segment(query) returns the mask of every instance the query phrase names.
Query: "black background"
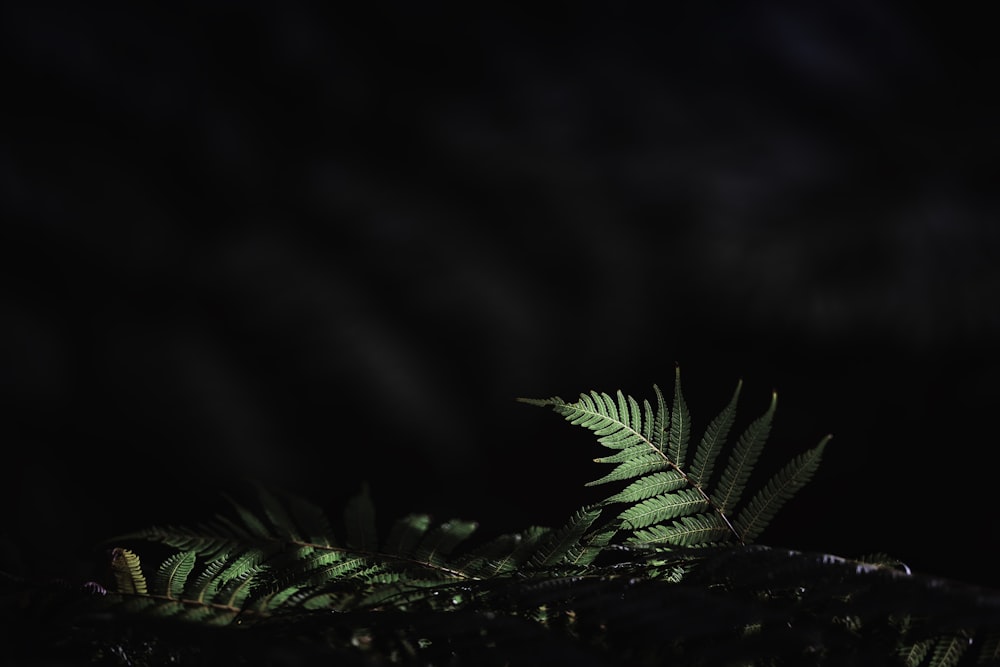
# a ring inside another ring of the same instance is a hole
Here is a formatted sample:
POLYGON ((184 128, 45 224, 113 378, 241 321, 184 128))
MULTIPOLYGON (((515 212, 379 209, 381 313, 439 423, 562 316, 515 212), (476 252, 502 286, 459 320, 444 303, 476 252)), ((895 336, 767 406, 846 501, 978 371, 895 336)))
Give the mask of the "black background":
POLYGON ((849 0, 808 5, 767 1, 733 8, 560 3, 486 10, 427 3, 169 3, 117 7, 48 2, 3 3, 0 33, 6 101, 0 158, 3 228, 3 425, 7 559, 24 569, 50 573, 91 557, 97 540, 147 525, 195 521, 225 507, 219 497, 251 478, 304 494, 333 512, 367 479, 383 521, 417 510, 481 520, 482 535, 557 522, 602 493, 582 485, 599 475, 593 438, 549 411, 515 402, 516 396, 573 398, 592 389, 650 397, 653 382, 669 390, 677 362, 697 432, 723 407, 741 377, 740 427, 764 411, 773 388, 780 400, 761 474, 834 433, 819 474, 777 518, 760 542, 846 555, 885 551, 919 571, 997 587, 995 493, 998 247, 996 47, 986 16, 849 0))

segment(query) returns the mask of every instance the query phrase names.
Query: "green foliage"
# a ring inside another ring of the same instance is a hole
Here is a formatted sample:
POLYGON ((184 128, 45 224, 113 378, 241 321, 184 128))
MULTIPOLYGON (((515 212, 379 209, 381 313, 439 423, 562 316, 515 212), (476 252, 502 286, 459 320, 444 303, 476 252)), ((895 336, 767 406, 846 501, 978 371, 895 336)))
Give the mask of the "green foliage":
POLYGON ((616 453, 595 459, 599 463, 614 464, 614 468, 589 486, 634 480, 628 487, 604 500, 604 505, 627 504, 618 514, 621 529, 630 531, 627 544, 669 544, 681 546, 698 546, 749 543, 756 539, 782 506, 814 475, 830 436, 824 437, 818 445, 797 457, 766 482, 742 509, 740 504, 750 476, 763 451, 775 412, 777 398, 775 393, 765 413, 750 424, 736 442, 717 481, 713 469, 720 453, 727 448, 727 438, 734 421, 741 383, 737 387, 730 401, 704 432, 689 467, 688 454, 692 428, 690 414, 681 392, 680 369, 676 368, 673 399, 669 408, 660 389, 654 385, 655 407, 647 400, 642 403, 618 390, 615 396, 595 391, 581 395, 575 403, 567 403, 558 397, 546 399, 519 399, 529 404, 552 408, 571 423, 592 430, 600 444, 616 453))
POLYGON ((100 664, 271 664, 272 651, 310 661, 368 664, 456 665, 553 663, 655 665, 889 664, 938 667, 1000 663, 1000 595, 919 576, 885 555, 854 559, 768 547, 754 543, 781 509, 815 474, 830 436, 795 456, 755 488, 750 486, 771 430, 777 403, 774 395, 763 414, 734 432, 742 383, 698 438, 676 371, 670 400, 654 385, 652 401, 591 390, 570 403, 558 398, 518 400, 554 410, 572 424, 591 430, 608 454, 595 459, 605 472, 584 487, 612 487, 601 498, 583 505, 556 528, 537 526, 479 541, 477 523, 460 517, 439 522, 420 512, 401 516, 380 536, 367 483, 347 504, 336 526, 316 505, 296 495, 256 486, 252 495, 239 501, 227 496, 229 510, 192 526, 153 526, 111 539, 107 592, 60 589, 7 577, 4 584, 23 609, 25 589, 44 627, 72 628, 70 643, 100 664))

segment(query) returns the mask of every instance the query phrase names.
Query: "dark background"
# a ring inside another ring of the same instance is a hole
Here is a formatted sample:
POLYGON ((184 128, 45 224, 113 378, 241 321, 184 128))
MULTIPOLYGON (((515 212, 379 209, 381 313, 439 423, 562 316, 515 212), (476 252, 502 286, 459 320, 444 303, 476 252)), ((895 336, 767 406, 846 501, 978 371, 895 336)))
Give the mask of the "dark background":
POLYGON ((414 510, 481 520, 483 535, 561 521, 603 492, 582 486, 599 475, 592 435, 515 397, 575 396, 592 389, 651 397, 653 382, 669 390, 677 362, 698 434, 744 378, 739 427, 763 412, 774 388, 780 401, 762 474, 833 433, 820 473, 775 520, 760 542, 853 556, 884 550, 922 572, 998 587, 995 506, 998 290, 996 43, 985 15, 849 0, 808 5, 767 1, 732 9, 560 3, 485 11, 433 3, 198 3, 119 8, 52 2, 5 2, 0 17, 4 102, 0 168, 3 227, 2 386, 7 560, 49 574, 92 557, 95 542, 125 530, 200 520, 225 507, 219 496, 251 478, 304 494, 333 512, 367 479, 384 521, 414 510))

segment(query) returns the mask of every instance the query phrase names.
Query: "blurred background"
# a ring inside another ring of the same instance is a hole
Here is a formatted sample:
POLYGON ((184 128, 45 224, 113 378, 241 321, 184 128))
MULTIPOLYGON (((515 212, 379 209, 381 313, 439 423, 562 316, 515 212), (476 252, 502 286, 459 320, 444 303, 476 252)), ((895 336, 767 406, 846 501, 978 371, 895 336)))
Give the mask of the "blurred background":
POLYGON ((433 3, 150 3, 126 8, 62 2, 4 2, 0 8, 4 102, 0 166, 3 350, 4 537, 10 558, 29 570, 52 572, 91 557, 97 541, 131 529, 204 520, 226 507, 220 497, 252 479, 305 495, 334 514, 367 480, 384 522, 414 510, 481 520, 481 535, 562 522, 575 508, 608 494, 582 486, 599 475, 594 437, 547 410, 515 402, 516 397, 576 396, 592 389, 651 397, 654 382, 669 391, 677 363, 697 435, 744 380, 738 429, 763 412, 774 389, 780 401, 761 476, 833 433, 820 472, 759 539, 762 543, 853 556, 885 551, 918 571, 997 587, 996 450, 1000 264, 996 41, 982 15, 868 0, 798 4, 766 0, 733 8, 571 3, 487 10, 433 3))

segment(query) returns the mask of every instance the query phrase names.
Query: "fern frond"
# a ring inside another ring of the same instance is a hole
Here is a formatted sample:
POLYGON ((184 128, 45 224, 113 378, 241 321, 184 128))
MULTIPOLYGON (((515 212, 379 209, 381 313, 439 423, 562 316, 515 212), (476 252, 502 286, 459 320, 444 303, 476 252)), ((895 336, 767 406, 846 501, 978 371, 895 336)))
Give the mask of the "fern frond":
POLYGON ((641 411, 635 400, 624 396, 621 391, 617 391, 617 400, 606 393, 593 391, 588 394, 582 392, 577 402, 570 404, 557 397, 549 399, 532 399, 518 398, 519 401, 540 406, 551 407, 572 424, 592 430, 598 437, 598 442, 611 449, 622 449, 645 442, 652 448, 652 443, 644 438, 642 424, 641 411))
POLYGON ((547 533, 545 537, 529 560, 530 565, 536 568, 543 568, 564 561, 569 553, 580 547, 580 540, 601 513, 601 509, 585 507, 577 511, 562 528, 547 533))
POLYGON ((259 582, 258 576, 267 566, 256 564, 241 571, 226 581, 225 585, 219 589, 218 594, 221 602, 224 606, 236 609, 242 609, 249 596, 259 582))
POLYGON ((345 582, 371 572, 372 568, 378 564, 377 560, 367 556, 347 554, 326 554, 327 558, 316 560, 304 574, 301 580, 306 586, 319 587, 334 583, 345 582))
POLYGON ((274 587, 280 590, 292 585, 315 586, 323 585, 347 571, 367 565, 370 561, 364 556, 337 549, 314 548, 311 544, 289 550, 281 560, 276 559, 271 577, 274 587))
POLYGON ((895 651, 905 667, 920 667, 924 662, 925 657, 929 654, 934 645, 934 640, 927 639, 899 646, 895 651))
POLYGON ((682 489, 677 492, 659 495, 636 504, 621 512, 618 516, 626 529, 638 529, 662 522, 666 520, 699 513, 709 508, 709 504, 701 493, 694 489, 682 489))
POLYGON ((608 498, 604 502, 608 504, 613 503, 633 503, 682 488, 688 484, 688 480, 677 470, 671 469, 646 475, 633 482, 620 492, 608 498))
POLYGON ((736 408, 743 381, 739 381, 733 394, 727 406, 709 424, 695 453, 691 468, 688 475, 693 485, 704 486, 710 482, 716 460, 726 443, 731 428, 735 420, 736 408))
MULTIPOLYGON (((716 488, 710 487, 716 461, 723 451, 735 418, 736 407, 743 383, 739 381, 726 407, 713 419, 704 433, 688 470, 688 452, 691 435, 690 412, 683 398, 679 365, 675 370, 673 399, 669 408, 659 387, 654 384, 655 408, 646 400, 642 404, 618 391, 615 398, 604 392, 593 391, 581 394, 577 403, 567 403, 558 397, 540 400, 518 399, 535 405, 551 407, 573 424, 583 426, 593 431, 601 444, 616 451, 593 461, 614 466, 610 473, 585 484, 589 487, 634 479, 625 489, 605 499, 603 504, 622 503, 632 505, 619 515, 622 528, 634 530, 644 529, 661 522, 712 511, 729 530, 721 539, 743 543, 759 534, 778 510, 811 477, 823 446, 796 459, 756 494, 752 508, 743 512, 743 522, 738 529, 728 516, 736 510, 767 439, 775 410, 777 396, 773 392, 767 411, 746 428, 731 451, 716 488)), ((663 531, 643 533, 649 539, 661 540, 663 531)))
POLYGON ((593 461, 597 463, 621 463, 631 461, 642 456, 649 455, 656 458, 657 460, 664 461, 664 457, 657 452, 651 450, 649 444, 645 443, 631 446, 624 449, 618 450, 615 454, 594 458, 593 461))
POLYGON ((197 603, 206 604, 211 601, 217 587, 217 582, 221 572, 227 567, 228 557, 220 557, 206 563, 193 581, 188 584, 185 591, 185 597, 197 603))
MULTIPOLYGON (((262 574, 267 567, 259 562, 261 553, 257 551, 232 558, 221 558, 206 564, 192 582, 191 575, 197 569, 197 555, 193 552, 178 552, 168 557, 160 564, 149 588, 144 585, 128 586, 121 578, 117 592, 108 595, 103 602, 105 606, 161 618, 176 617, 184 620, 214 625, 228 624, 238 614, 245 610, 250 591, 263 581, 262 574)), ((119 548, 115 550, 132 574, 131 579, 136 583, 139 566, 137 558, 129 557, 129 550, 119 548)))
POLYGON ((832 436, 828 435, 815 447, 796 457, 771 478, 736 517, 733 525, 745 543, 753 542, 773 518, 777 511, 809 481, 819 466, 823 451, 832 436))
MULTIPOLYGON (((662 403, 658 405, 657 409, 655 412, 647 399, 643 399, 642 405, 641 428, 641 440, 652 443, 655 448, 662 452, 665 440, 663 428, 663 421, 666 417, 662 403)), ((654 391, 658 392, 658 388, 654 385, 654 391)), ((660 399, 662 402, 662 395, 660 399)))
POLYGON ((764 414, 753 422, 742 434, 720 478, 718 490, 710 495, 713 503, 723 514, 730 511, 738 504, 751 473, 760 456, 768 436, 776 406, 777 394, 773 392, 770 405, 764 414))
POLYGON ((667 457, 679 468, 684 469, 686 465, 687 450, 691 432, 690 415, 681 390, 680 367, 675 365, 675 383, 673 400, 670 412, 670 420, 668 438, 667 457))
POLYGON ((197 559, 197 554, 192 551, 183 551, 176 553, 164 560, 158 569, 155 578, 155 588, 170 598, 178 599, 182 598, 188 578, 193 570, 197 559))
POLYGON ((644 475, 669 469, 671 465, 659 452, 647 452, 636 455, 629 459, 617 465, 614 470, 602 477, 587 483, 586 486, 597 486, 616 481, 631 479, 644 475))
POLYGON ((576 545, 568 550, 564 559, 567 564, 575 566, 589 566, 601 555, 618 532, 616 528, 612 527, 604 530, 596 530, 583 536, 576 545))
POLYGON ((969 647, 970 643, 968 637, 964 637, 959 635, 939 637, 935 642, 928 667, 956 667, 969 647))
POLYGON ((668 544, 680 546, 695 546, 715 544, 724 541, 732 535, 729 525, 717 513, 704 513, 692 516, 685 516, 668 524, 660 524, 638 530, 626 541, 630 544, 668 544))
POLYGON ((665 456, 668 456, 668 435, 670 420, 670 412, 660 387, 654 383, 653 388, 656 404, 655 413, 648 401, 644 401, 645 413, 644 411, 645 421, 643 432, 644 437, 654 448, 665 456))
POLYGON ((238 608, 249 594, 255 582, 255 577, 267 569, 267 565, 262 562, 264 554, 260 550, 251 549, 230 559, 209 587, 213 592, 212 597, 224 605, 238 608))
POLYGON ((142 595, 147 594, 147 587, 146 580, 143 574, 139 557, 133 551, 123 548, 114 548, 111 555, 111 566, 115 581, 117 591, 123 593, 132 593, 142 595))

